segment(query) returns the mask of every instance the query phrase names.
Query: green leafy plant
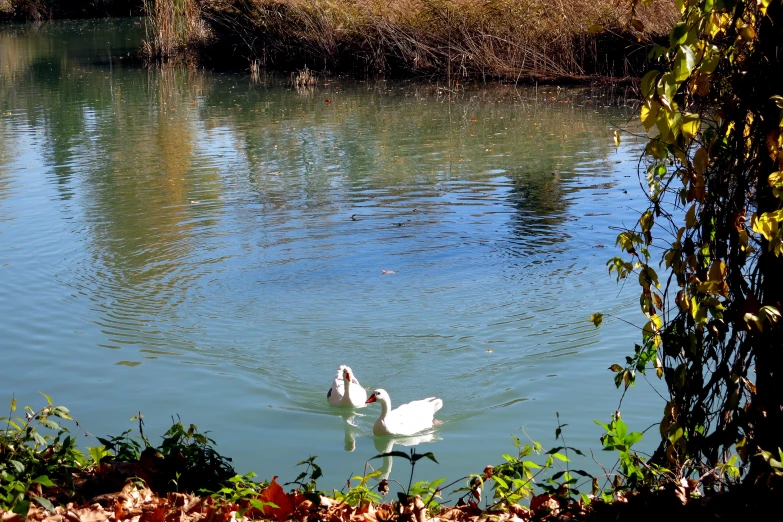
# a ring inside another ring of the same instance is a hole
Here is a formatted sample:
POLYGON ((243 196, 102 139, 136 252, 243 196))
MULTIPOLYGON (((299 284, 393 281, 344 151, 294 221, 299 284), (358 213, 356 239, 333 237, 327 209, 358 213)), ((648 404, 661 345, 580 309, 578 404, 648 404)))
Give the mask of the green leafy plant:
MULTIPOLYGON (((522 445, 519 438, 512 435, 514 445, 517 449, 517 455, 502 454, 505 462, 485 472, 485 479, 492 479, 495 503, 491 507, 500 506, 506 508, 517 504, 522 500, 533 495, 533 488, 538 487, 546 494, 553 495, 565 508, 574 498, 589 503, 588 495, 581 493, 578 487, 578 476, 591 480, 593 476, 582 470, 570 468, 569 451, 584 457, 580 450, 566 445, 555 447, 545 452, 546 458, 543 466, 527 458, 533 455, 541 455, 543 449, 540 443, 533 441, 529 444, 522 445), (550 476, 538 477, 543 473, 556 467, 561 467, 550 476)), ((558 413, 558 425, 555 431, 556 439, 565 442, 563 430, 568 425, 560 423, 558 413)))
POLYGON ((322 469, 314 462, 317 456, 313 456, 303 461, 298 462, 296 466, 306 466, 305 470, 300 473, 292 482, 286 483, 286 485, 293 484, 297 484, 303 494, 315 494, 317 491, 317 479, 321 478, 323 475, 322 469))
POLYGON ((366 469, 364 474, 360 476, 358 475, 351 477, 348 483, 348 491, 344 493, 341 491, 334 491, 334 498, 338 500, 346 503, 351 506, 355 506, 360 505, 366 502, 379 502, 383 499, 378 493, 374 492, 368 484, 370 480, 378 477, 383 473, 380 471, 374 471, 367 474, 366 469), (351 485, 352 481, 357 481, 356 485, 351 485))
POLYGON ((61 419, 74 422, 67 408, 54 405, 50 397, 42 393, 48 404, 37 411, 28 406, 24 406, 24 417, 12 415, 17 410, 16 399, 11 400, 9 417, 0 417, 0 423, 5 422, 5 428, 0 434, 0 509, 12 511, 25 517, 31 499, 47 509, 53 510, 53 505, 42 493, 42 488, 55 488, 67 495, 73 488, 73 474, 85 468, 89 462, 78 448, 68 429, 61 426, 55 419, 61 419))
POLYGON ((416 452, 415 448, 411 448, 410 454, 400 451, 393 451, 377 455, 371 458, 370 460, 387 457, 395 458, 394 457, 402 458, 408 461, 411 467, 411 471, 408 486, 405 491, 407 496, 411 496, 411 488, 413 484, 413 479, 416 463, 423 458, 427 458, 435 463, 439 463, 432 452, 420 453, 416 452))
MULTIPOLYGON (((141 457, 141 453, 143 449, 141 444, 128 435, 133 431, 129 429, 124 431, 121 435, 106 438, 96 437, 103 446, 111 455, 114 460, 125 462, 137 461, 141 457)), ((130 420, 135 420, 140 417, 135 417, 130 420)), ((145 441, 149 447, 149 442, 145 441)), ((91 451, 91 456, 94 454, 91 451)), ((101 459, 106 456, 105 454, 101 459)))
POLYGON ((260 493, 270 484, 267 482, 256 482, 254 479, 256 474, 252 472, 242 475, 236 475, 228 479, 227 483, 216 491, 213 492, 203 491, 210 494, 218 507, 230 504, 234 504, 238 506, 237 512, 240 517, 245 515, 247 511, 254 508, 260 510, 263 514, 266 508, 277 508, 278 506, 272 502, 266 502, 259 499, 260 493))
MULTIPOLYGON (((643 434, 639 432, 629 432, 626 423, 616 414, 608 424, 597 421, 593 421, 604 428, 605 432, 600 439, 605 451, 616 451, 619 455, 619 463, 624 485, 631 488, 640 485, 646 478, 644 461, 630 448, 642 440, 643 434)), ((621 482, 616 484, 620 486, 621 482)))
POLYGON ((215 441, 204 434, 198 432, 198 428, 191 423, 187 428, 177 419, 169 429, 164 434, 162 443, 153 450, 149 447, 141 453, 147 452, 162 460, 160 472, 167 483, 176 478, 176 473, 180 474, 181 478, 178 482, 179 487, 186 490, 200 489, 213 490, 217 489, 236 475, 230 463, 231 459, 221 455, 214 449, 215 441))

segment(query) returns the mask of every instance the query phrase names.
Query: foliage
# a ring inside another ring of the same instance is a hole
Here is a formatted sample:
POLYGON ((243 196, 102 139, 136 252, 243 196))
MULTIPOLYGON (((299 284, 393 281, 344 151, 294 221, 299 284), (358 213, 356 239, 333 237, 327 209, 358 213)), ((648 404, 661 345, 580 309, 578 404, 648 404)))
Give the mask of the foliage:
MULTIPOLYGON (((227 481, 232 481, 236 475, 230 463, 231 459, 221 455, 214 449, 215 441, 204 434, 199 433, 197 427, 191 423, 187 429, 178 419, 173 424, 162 437, 163 441, 154 451, 155 459, 162 459, 160 469, 164 479, 170 480, 177 480, 177 487, 192 490, 199 489, 213 491, 219 488, 227 481)), ((152 447, 148 446, 145 452, 149 451, 152 447)))
POLYGON ((291 483, 297 484, 302 492, 307 493, 317 493, 317 480, 323 476, 322 468, 314 462, 317 456, 312 456, 307 459, 298 463, 297 466, 306 466, 305 470, 300 473, 291 483))
POLYGON ((73 489, 72 473, 78 472, 89 463, 76 447, 75 438, 71 436, 67 428, 61 427, 55 418, 72 421, 69 410, 63 406, 55 406, 49 396, 42 393, 48 404, 37 411, 28 406, 24 407, 24 417, 12 415, 17 409, 15 397, 11 402, 9 417, 0 417, 0 423, 6 423, 5 429, 0 434, 0 510, 9 510, 24 516, 27 512, 31 498, 46 508, 52 508, 51 502, 41 495, 41 487, 54 487, 55 480, 59 489, 66 492, 73 489))
MULTIPOLYGON (((252 472, 244 475, 236 475, 228 480, 227 484, 211 494, 212 499, 216 500, 216 506, 227 506, 235 505, 240 507, 236 510, 240 517, 245 515, 250 509, 258 509, 263 515, 266 509, 271 508, 279 508, 279 506, 273 502, 265 502, 259 499, 261 494, 270 484, 266 482, 257 482, 253 480, 256 474, 252 472)), ((206 489, 205 494, 210 492, 206 489)))
POLYGON ((413 476, 416 463, 423 458, 427 458, 438 464, 433 452, 419 453, 416 452, 415 448, 411 448, 410 454, 400 451, 393 451, 376 455, 369 460, 386 457, 396 457, 405 459, 411 464, 411 471, 408 487, 406 489, 406 495, 411 496, 411 490, 413 482, 413 476))
POLYGON ((367 502, 380 502, 381 496, 377 493, 371 490, 373 488, 368 485, 370 480, 380 476, 382 473, 379 471, 372 472, 354 476, 348 481, 349 488, 347 492, 335 491, 334 496, 335 499, 350 506, 358 506, 367 502), (357 481, 356 485, 351 485, 352 481, 357 481))
MULTIPOLYGON (((594 478, 584 470, 570 469, 571 460, 568 456, 569 451, 584 457, 580 450, 566 445, 555 447, 545 452, 546 458, 543 466, 526 458, 532 455, 541 455, 542 447, 537 441, 522 445, 519 438, 512 435, 513 444, 517 451, 517 456, 502 454, 506 462, 485 470, 484 478, 493 480, 494 500, 493 506, 512 507, 528 496, 533 502, 533 487, 538 486, 543 492, 540 496, 553 499, 559 508, 566 509, 575 501, 589 502, 588 496, 579 491, 577 475, 589 479, 594 478), (556 463, 561 469, 542 479, 538 476, 554 468, 556 463)), ((556 439, 565 442, 563 430, 567 425, 558 423, 555 433, 556 439)))
POLYGON ((82 494, 123 483, 129 479, 149 486, 159 493, 175 490, 197 490, 216 491, 216 498, 237 502, 262 488, 263 484, 250 483, 250 476, 237 478, 229 459, 218 454, 213 447, 215 442, 192 425, 187 428, 178 420, 166 431, 159 446, 153 447, 143 433, 143 422, 140 415, 131 419, 140 421, 141 443, 131 438, 129 430, 116 437, 97 438, 101 445, 86 448, 86 455, 77 445, 77 440, 59 419, 75 423, 66 407, 55 405, 50 397, 42 393, 48 404, 38 411, 25 405, 24 416, 13 416, 17 408, 16 399, 11 400, 9 417, 0 417, 6 428, 0 434, 0 510, 12 511, 24 517, 33 500, 50 511, 54 509, 53 503, 80 498, 82 494))
MULTIPOLYGON (((783 67, 783 9, 779 0, 677 0, 682 19, 671 31, 667 42, 652 49, 650 56, 657 65, 641 78, 641 121, 651 137, 644 152, 644 179, 649 203, 633 229, 622 232, 616 242, 626 254, 609 260, 607 268, 621 279, 636 275, 641 290, 639 300, 646 322, 633 356, 609 369, 617 373, 615 384, 632 387, 638 374, 654 368, 658 377, 664 379, 669 393, 660 424, 661 442, 650 463, 673 470, 666 476, 677 483, 688 476, 702 477, 707 488, 721 488, 724 480, 734 480, 751 465, 748 480, 763 483, 776 474, 772 456, 783 446, 783 390, 778 373, 783 364, 781 327, 783 218, 783 97, 778 73, 783 67), (744 464, 739 468, 734 451, 744 464)), ((632 485, 641 479, 637 460, 626 455, 624 474, 632 485)), ((624 428, 615 419, 604 440, 617 449, 624 428)), ((648 0, 633 0, 634 9, 648 0)), ((591 318, 600 325, 600 313, 591 318)))

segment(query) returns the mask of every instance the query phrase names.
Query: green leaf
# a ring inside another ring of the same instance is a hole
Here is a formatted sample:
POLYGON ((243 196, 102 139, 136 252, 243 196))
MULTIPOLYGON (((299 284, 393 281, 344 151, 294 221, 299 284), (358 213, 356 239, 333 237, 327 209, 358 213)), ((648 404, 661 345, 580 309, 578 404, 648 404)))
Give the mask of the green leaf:
POLYGON ((617 418, 614 424, 614 430, 616 434, 619 438, 624 439, 627 433, 627 426, 621 418, 617 418))
POLYGON ((689 29, 686 22, 680 21, 673 28, 670 33, 670 44, 671 48, 675 48, 678 45, 684 44, 687 38, 689 29))
POLYGON ((37 483, 43 485, 41 486, 50 487, 54 487, 55 485, 49 478, 49 477, 45 475, 41 475, 30 481, 33 483, 37 483))
POLYGON ((39 391, 39 392, 47 401, 49 405, 50 406, 54 405, 53 404, 51 397, 44 393, 39 391))
POLYGON ((404 458, 409 461, 411 461, 411 457, 407 453, 400 451, 391 451, 393 452, 383 453, 370 458, 372 460, 377 458, 390 457, 399 457, 404 458))
POLYGON ((503 478, 498 475, 493 475, 492 478, 495 482, 501 486, 506 489, 508 489, 508 485, 506 481, 503 478))
POLYGON ((693 51, 690 46, 684 45, 680 45, 675 56, 673 66, 674 78, 676 82, 680 83, 689 78, 696 64, 696 58, 693 51))
POLYGON ((34 499, 37 502, 48 511, 53 514, 55 513, 55 509, 54 505, 47 499, 42 497, 35 496, 34 499))
POLYGON ((661 73, 657 70, 651 70, 646 73, 643 77, 640 84, 643 99, 647 99, 654 94, 655 90, 656 81, 661 73))
POLYGON ((28 514, 30 502, 26 500, 22 500, 18 502, 13 506, 12 511, 17 514, 24 518, 28 514))
POLYGON ((8 460, 12 465, 18 474, 19 473, 24 473, 25 467, 20 461, 12 459, 8 460))
POLYGON ((60 428, 59 424, 46 418, 42 418, 40 421, 40 424, 47 428, 54 430, 59 430, 60 428))
POLYGON ((32 434, 34 441, 35 439, 36 444, 43 446, 47 446, 47 442, 43 436, 37 432, 33 432, 32 434))
POLYGON ((412 462, 415 462, 422 458, 427 458, 433 461, 433 462, 438 463, 433 453, 431 452, 426 452, 428 453, 418 454, 418 453, 413 455, 412 458, 412 462))
POLYGON ((639 432, 630 432, 624 439, 624 443, 629 446, 630 446, 637 443, 642 440, 643 436, 643 434, 639 432))
MULTIPOLYGON (((667 111, 671 111, 671 104, 676 93, 677 92, 678 84, 675 80, 675 75, 672 71, 664 73, 657 85, 657 91, 664 107, 667 111)), ((661 116, 659 114, 659 121, 661 116)))

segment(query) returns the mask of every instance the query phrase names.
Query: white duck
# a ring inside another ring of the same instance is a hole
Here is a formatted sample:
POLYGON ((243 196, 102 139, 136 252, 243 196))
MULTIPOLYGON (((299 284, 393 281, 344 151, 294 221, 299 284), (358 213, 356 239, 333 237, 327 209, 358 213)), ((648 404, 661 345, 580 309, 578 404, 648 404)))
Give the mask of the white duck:
POLYGON ((360 385, 351 368, 345 365, 341 365, 338 369, 337 374, 332 385, 327 394, 328 401, 330 405, 338 407, 354 407, 359 408, 365 406, 365 402, 367 398, 367 391, 360 385))
POLYGON ((409 436, 433 427, 434 423, 434 414, 442 407, 443 403, 441 399, 432 397, 404 404, 392 410, 390 398, 387 392, 382 389, 378 389, 367 399, 365 403, 381 402, 381 414, 374 424, 373 431, 374 435, 409 436))

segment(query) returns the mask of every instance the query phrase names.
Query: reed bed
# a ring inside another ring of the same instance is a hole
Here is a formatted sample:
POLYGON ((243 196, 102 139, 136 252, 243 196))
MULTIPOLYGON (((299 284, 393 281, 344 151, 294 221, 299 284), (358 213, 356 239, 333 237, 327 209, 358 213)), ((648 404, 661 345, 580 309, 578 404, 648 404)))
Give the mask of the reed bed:
POLYGON ((468 77, 497 78, 512 80, 581 78, 598 75, 625 76, 637 74, 645 62, 647 45, 657 36, 666 34, 680 16, 672 0, 658 0, 633 12, 624 0, 143 0, 149 17, 148 54, 172 57, 185 48, 201 47, 203 55, 221 64, 236 62, 277 69, 324 71, 369 74, 437 75, 452 78, 468 77))
POLYGON ((185 55, 195 47, 209 39, 211 35, 205 23, 201 13, 201 3, 197 0, 142 0, 143 9, 146 15, 145 22, 145 39, 143 45, 143 53, 150 58, 166 58, 185 55))

